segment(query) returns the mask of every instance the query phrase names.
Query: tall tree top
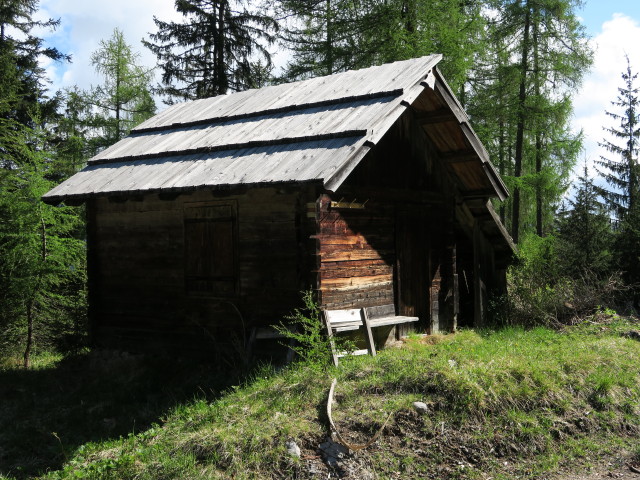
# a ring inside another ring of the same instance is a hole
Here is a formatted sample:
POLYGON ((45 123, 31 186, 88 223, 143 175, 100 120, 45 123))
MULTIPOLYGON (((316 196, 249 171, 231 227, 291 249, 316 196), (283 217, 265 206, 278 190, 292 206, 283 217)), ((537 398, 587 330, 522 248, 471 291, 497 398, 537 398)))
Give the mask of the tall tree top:
POLYGON ((12 118, 26 125, 32 124, 33 110, 39 110, 39 116, 44 120, 55 115, 58 100, 46 98, 46 79, 44 70, 40 65, 41 56, 56 61, 69 61, 71 57, 54 48, 45 46, 43 39, 33 35, 33 29, 46 29, 53 30, 59 26, 59 20, 49 19, 45 21, 34 20, 33 17, 38 10, 40 0, 3 0, 0 4, 0 61, 2 65, 3 78, 0 84, 0 95, 3 99, 2 116, 6 118, 12 118))
POLYGON ((605 132, 609 135, 599 145, 603 147, 609 152, 613 154, 612 158, 602 157, 596 163, 605 171, 598 171, 612 188, 600 188, 599 192, 619 217, 623 217, 627 212, 636 206, 640 192, 640 174, 638 164, 638 158, 640 151, 640 129, 638 107, 639 101, 638 96, 640 88, 636 86, 637 73, 633 73, 630 62, 627 55, 627 65, 621 76, 623 86, 618 88, 618 97, 611 102, 616 111, 606 111, 607 115, 614 119, 618 125, 614 127, 604 127, 605 132))
POLYGON ((262 77, 264 68, 270 69, 272 65, 270 54, 266 47, 275 41, 272 32, 277 29, 277 23, 270 17, 250 11, 239 2, 227 0, 175 0, 176 10, 183 15, 182 23, 166 22, 153 17, 158 31, 150 35, 150 40, 143 40, 143 44, 157 56, 159 66, 162 71, 161 84, 157 90, 168 97, 168 102, 209 97, 258 86, 255 80, 257 74, 262 77))

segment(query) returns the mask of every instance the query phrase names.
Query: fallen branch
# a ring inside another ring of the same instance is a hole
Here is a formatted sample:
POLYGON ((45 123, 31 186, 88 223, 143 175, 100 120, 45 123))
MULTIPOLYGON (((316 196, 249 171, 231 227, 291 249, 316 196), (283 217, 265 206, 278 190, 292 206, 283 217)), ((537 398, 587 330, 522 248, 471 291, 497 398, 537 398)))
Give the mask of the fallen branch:
POLYGON ((390 414, 380 428, 368 442, 362 445, 355 445, 351 444, 344 439, 333 422, 332 415, 332 405, 335 387, 337 383, 337 379, 333 379, 328 396, 327 413, 330 425, 335 433, 339 443, 350 450, 355 451, 363 450, 374 443, 378 438, 389 421, 393 413, 390 414))

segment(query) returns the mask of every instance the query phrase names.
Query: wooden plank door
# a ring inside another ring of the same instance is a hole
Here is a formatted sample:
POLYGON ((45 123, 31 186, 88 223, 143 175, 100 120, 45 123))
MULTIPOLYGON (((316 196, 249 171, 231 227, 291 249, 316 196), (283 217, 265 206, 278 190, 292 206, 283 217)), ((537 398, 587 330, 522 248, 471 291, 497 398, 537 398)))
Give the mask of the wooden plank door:
POLYGON ((429 328, 430 322, 430 283, 429 276, 430 270, 429 239, 427 234, 428 228, 428 211, 425 207, 404 205, 398 207, 396 214, 396 273, 395 277, 396 285, 396 305, 399 315, 416 316, 420 318, 419 328, 429 328))

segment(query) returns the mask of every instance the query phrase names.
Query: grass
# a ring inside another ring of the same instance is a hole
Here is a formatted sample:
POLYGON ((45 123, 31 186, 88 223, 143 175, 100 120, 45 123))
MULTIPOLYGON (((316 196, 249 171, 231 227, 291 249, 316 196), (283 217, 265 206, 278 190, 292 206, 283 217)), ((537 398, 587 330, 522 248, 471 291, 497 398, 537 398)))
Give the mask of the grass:
POLYGON ((618 317, 610 324, 585 323, 561 332, 540 328, 529 330, 511 328, 498 331, 466 331, 429 340, 414 337, 401 349, 382 350, 378 357, 358 357, 342 362, 340 367, 312 368, 301 365, 277 371, 265 366, 240 383, 235 379, 225 388, 204 370, 190 365, 159 365, 144 359, 109 366, 89 366, 91 355, 30 371, 6 367, 0 373, 0 391, 8 381, 23 391, 18 402, 10 401, 0 416, 0 459, 18 459, 0 468, 0 475, 18 478, 41 475, 50 479, 313 478, 317 474, 348 475, 357 478, 537 478, 571 463, 589 464, 606 452, 626 449, 640 456, 637 440, 640 426, 640 343, 620 334, 638 326, 618 317), (320 458, 318 447, 330 434, 325 410, 329 386, 333 377, 338 378, 333 417, 339 431, 353 443, 364 443, 392 415, 382 437, 372 447, 344 459, 338 470, 329 469, 320 458), (303 460, 287 456, 284 442, 292 437, 302 449, 303 460), (11 418, 27 418, 28 427, 9 435, 11 418), (428 404, 429 414, 420 417, 410 406, 417 399, 428 404), (111 431, 105 424, 105 418, 116 421, 111 431))

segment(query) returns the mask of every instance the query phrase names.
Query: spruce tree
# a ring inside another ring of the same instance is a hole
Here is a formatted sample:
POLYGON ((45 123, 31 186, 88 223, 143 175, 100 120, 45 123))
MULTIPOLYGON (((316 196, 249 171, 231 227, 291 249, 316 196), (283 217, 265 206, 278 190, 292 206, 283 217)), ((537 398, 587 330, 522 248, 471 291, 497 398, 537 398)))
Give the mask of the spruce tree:
POLYGON ((0 61, 2 69, 2 78, 0 82, 0 92, 5 100, 1 114, 3 118, 11 118, 22 124, 33 126, 33 109, 37 104, 38 118, 44 122, 56 117, 56 112, 59 105, 59 98, 54 95, 51 99, 47 95, 47 81, 44 70, 40 62, 41 58, 48 58, 54 61, 69 61, 71 57, 54 48, 45 46, 43 39, 33 34, 36 30, 55 30, 59 25, 59 20, 50 19, 42 21, 33 19, 39 8, 39 0, 4 0, 0 6, 0 61))
POLYGON ((82 314, 84 285, 84 241, 80 240, 81 220, 76 209, 64 206, 52 207, 41 202, 40 196, 53 186, 50 178, 59 177, 57 154, 52 148, 51 128, 58 122, 59 95, 49 97, 46 91, 48 80, 40 63, 42 57, 64 62, 70 58, 55 48, 45 46, 44 41, 33 33, 43 29, 54 29, 60 22, 51 19, 44 21, 34 20, 38 7, 38 0, 7 0, 0 5, 0 148, 2 154, 0 161, 0 352, 15 353, 17 348, 21 348, 24 366, 29 366, 31 354, 39 340, 52 346, 82 314))
POLYGON ((640 149, 640 129, 638 113, 638 96, 639 88, 634 85, 638 75, 633 72, 627 56, 627 67, 622 74, 623 86, 618 88, 618 97, 611 103, 617 110, 605 112, 618 123, 617 127, 604 128, 610 136, 599 144, 615 156, 611 158, 602 157, 596 163, 602 168, 600 172, 610 188, 599 187, 598 192, 605 199, 617 222, 618 229, 615 247, 618 264, 624 275, 624 279, 632 289, 634 308, 640 309, 640 174, 638 160, 640 149))
POLYGON ((607 210, 606 205, 599 201, 599 196, 585 164, 582 176, 578 178, 578 183, 574 198, 568 200, 570 207, 567 211, 560 212, 557 226, 559 245, 559 251, 558 258, 562 265, 563 273, 569 277, 582 276, 592 274, 603 276, 610 272, 612 264, 612 250, 613 234, 607 210))
POLYGON ((150 35, 150 40, 143 40, 143 44, 155 54, 162 72, 161 81, 158 91, 167 97, 167 102, 204 98, 247 89, 256 85, 254 77, 257 73, 264 76, 264 69, 270 70, 272 65, 270 54, 266 47, 274 42, 273 31, 277 30, 277 23, 270 17, 250 11, 239 2, 231 0, 176 0, 175 7, 183 16, 182 23, 166 22, 153 17, 158 31, 150 35))
POLYGON ((638 106, 638 95, 639 89, 635 84, 638 75, 633 72, 627 56, 627 68, 622 74, 623 86, 618 88, 618 94, 617 99, 611 102, 617 111, 606 111, 606 114, 617 122, 619 126, 604 128, 610 137, 599 144, 614 155, 611 159, 603 156, 596 163, 602 168, 599 172, 611 188, 600 187, 598 191, 606 201, 618 220, 622 220, 628 212, 634 209, 638 201, 638 192, 640 187, 638 165, 638 157, 640 150, 640 130, 638 106))

